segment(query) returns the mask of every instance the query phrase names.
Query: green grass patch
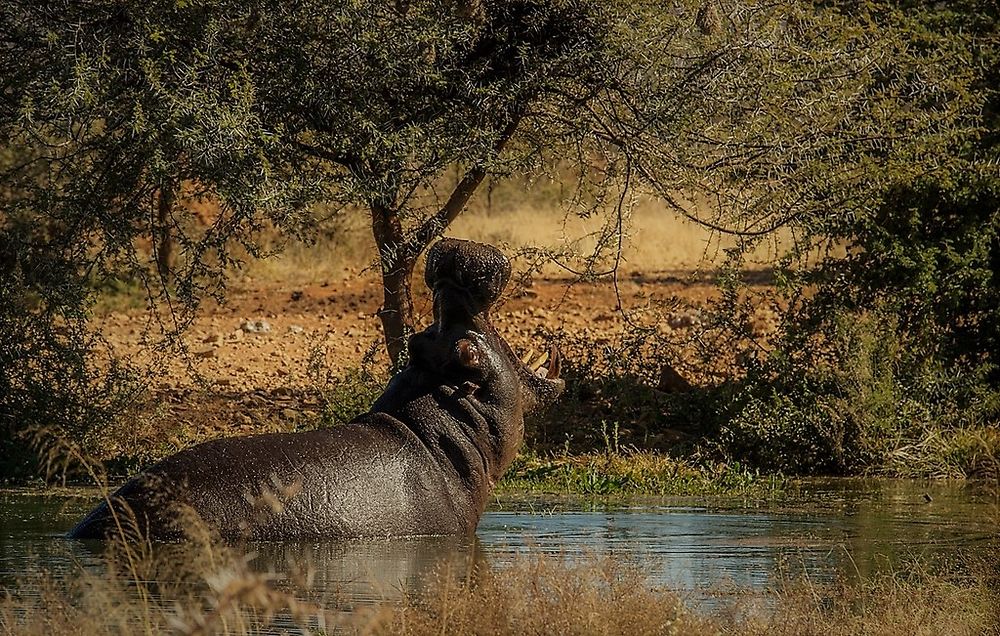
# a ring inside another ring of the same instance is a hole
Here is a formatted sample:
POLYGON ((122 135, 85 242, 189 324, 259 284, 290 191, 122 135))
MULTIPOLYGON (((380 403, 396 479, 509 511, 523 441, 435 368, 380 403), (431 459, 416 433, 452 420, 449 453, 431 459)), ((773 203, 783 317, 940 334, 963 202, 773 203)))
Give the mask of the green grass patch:
POLYGON ((117 312, 125 312, 146 309, 150 303, 149 293, 139 279, 107 278, 93 283, 95 303, 92 311, 97 315, 104 315, 117 312))
POLYGON ((785 481, 782 477, 762 474, 738 464, 717 463, 700 465, 676 459, 667 455, 633 450, 624 450, 614 453, 588 453, 573 455, 543 456, 530 451, 521 453, 497 485, 497 494, 562 494, 604 497, 657 496, 731 496, 761 498, 776 496, 785 488, 785 481))

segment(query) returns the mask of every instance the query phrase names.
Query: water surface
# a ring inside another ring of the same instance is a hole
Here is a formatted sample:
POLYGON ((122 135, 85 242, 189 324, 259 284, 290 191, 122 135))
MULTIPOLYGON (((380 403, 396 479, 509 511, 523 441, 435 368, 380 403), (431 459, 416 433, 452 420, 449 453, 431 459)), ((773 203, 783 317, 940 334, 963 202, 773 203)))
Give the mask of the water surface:
MULTIPOLYGON (((947 558, 1000 545, 1000 510, 995 487, 965 482, 829 480, 804 483, 781 501, 763 502, 645 499, 628 503, 559 498, 508 499, 496 502, 484 516, 474 539, 424 538, 365 541, 269 543, 246 546, 255 555, 252 566, 263 571, 284 571, 290 561, 309 559, 317 571, 314 587, 355 603, 397 597, 401 592, 417 590, 432 568, 446 558, 467 565, 475 560, 501 569, 523 554, 553 554, 569 559, 608 557, 640 566, 658 584, 675 589, 690 598, 705 599, 710 591, 731 587, 758 589, 773 585, 779 578, 806 571, 813 580, 830 580, 838 576, 857 577, 880 569, 904 567, 910 560, 947 558)), ((0 585, 9 586, 29 572, 42 568, 58 576, 72 575, 75 566, 97 567, 100 545, 64 539, 64 533, 94 504, 94 491, 60 490, 47 495, 25 490, 0 491, 0 585)))

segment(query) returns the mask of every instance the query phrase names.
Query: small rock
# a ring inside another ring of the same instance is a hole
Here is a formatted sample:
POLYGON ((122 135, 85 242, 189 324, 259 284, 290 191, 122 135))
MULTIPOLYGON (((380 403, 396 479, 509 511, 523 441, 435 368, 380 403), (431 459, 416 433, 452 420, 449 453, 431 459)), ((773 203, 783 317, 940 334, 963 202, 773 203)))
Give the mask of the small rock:
POLYGON ((300 334, 304 332, 304 328, 302 326, 293 324, 288 326, 288 332, 294 334, 300 334))
POLYGON ((667 393, 682 393, 691 391, 693 387, 688 380, 683 377, 674 367, 669 364, 664 364, 661 370, 659 381, 657 387, 659 391, 667 393))
POLYGON ((303 291, 299 290, 296 290, 291 293, 291 301, 296 302, 302 299, 303 297, 303 291))
POLYGON ((283 418, 290 420, 294 420, 298 419, 299 415, 298 411, 293 409, 287 408, 286 409, 282 409, 281 414, 283 418))
POLYGON ((701 312, 697 310, 690 310, 686 311, 680 312, 671 315, 668 319, 668 324, 675 329, 684 328, 700 325, 702 321, 701 316, 701 312))
POLYGON ((233 332, 230 336, 232 340, 239 341, 243 339, 244 333, 243 329, 238 329, 233 332))
POLYGON ((207 358, 211 358, 215 356, 215 349, 213 348, 203 350, 194 352, 193 354, 195 357, 204 359, 207 358))
POLYGON ((263 319, 253 320, 244 319, 240 324, 240 328, 247 333, 267 333, 271 331, 271 326, 269 322, 263 319))
POLYGON ((202 341, 203 343, 212 344, 220 342, 221 338, 218 334, 209 334, 204 337, 202 341))

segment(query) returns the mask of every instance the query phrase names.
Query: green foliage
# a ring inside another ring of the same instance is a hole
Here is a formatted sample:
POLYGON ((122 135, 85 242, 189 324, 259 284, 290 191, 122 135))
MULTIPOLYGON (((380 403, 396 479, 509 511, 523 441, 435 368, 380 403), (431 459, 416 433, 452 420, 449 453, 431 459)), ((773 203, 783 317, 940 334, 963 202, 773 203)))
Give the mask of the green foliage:
POLYGON ((795 474, 855 474, 873 472, 913 476, 960 476, 985 475, 997 469, 995 462, 1000 439, 986 434, 1000 415, 1000 392, 983 374, 952 367, 930 367, 925 352, 907 348, 893 312, 860 315, 840 313, 806 352, 785 342, 795 355, 781 348, 764 364, 753 369, 730 404, 718 435, 718 442, 728 455, 746 459, 753 465, 795 474))
MULTIPOLYGON (((872 96, 909 91, 916 97, 905 110, 905 118, 939 117, 960 125, 931 125, 917 135, 910 129, 881 148, 878 165, 870 164, 858 190, 830 189, 827 205, 792 222, 796 243, 776 273, 786 307, 780 336, 764 358, 751 348, 745 352, 746 374, 724 409, 719 440, 724 451, 758 465, 792 472, 852 474, 876 471, 907 475, 970 475, 996 471, 997 444, 993 431, 1000 420, 1000 234, 1000 117, 1000 64, 1000 13, 994 3, 971 2, 934 4, 898 2, 852 3, 872 28, 898 35, 907 54, 882 66, 872 78, 872 96), (909 58, 935 62, 925 73, 907 67, 909 58)), ((729 276, 726 298, 730 324, 742 326, 738 278, 729 276)))
POLYGON ((547 457, 530 452, 520 454, 497 486, 499 492, 580 495, 590 497, 630 497, 646 495, 663 496, 704 496, 713 495, 763 498, 778 495, 784 486, 783 479, 765 476, 738 463, 719 463, 699 465, 664 455, 630 450, 618 450, 604 453, 588 453, 547 457))
POLYGON ((86 449, 95 448, 143 390, 136 371, 123 361, 107 356, 101 340, 87 329, 85 320, 86 286, 78 277, 72 260, 50 251, 31 249, 38 228, 18 226, 0 235, 0 259, 5 273, 0 278, 0 364, 0 476, 24 478, 41 473, 39 463, 32 448, 31 434, 42 427, 74 440, 86 449))
POLYGON ((966 173, 958 183, 930 179, 922 183, 892 187, 875 213, 858 219, 853 228, 853 246, 846 258, 828 261, 809 277, 821 286, 808 309, 813 324, 818 324, 829 312, 839 308, 861 310, 878 306, 898 317, 900 331, 906 334, 909 347, 921 352, 926 359, 974 370, 983 365, 986 379, 1000 383, 1000 368, 995 357, 1000 345, 1000 176, 966 173))

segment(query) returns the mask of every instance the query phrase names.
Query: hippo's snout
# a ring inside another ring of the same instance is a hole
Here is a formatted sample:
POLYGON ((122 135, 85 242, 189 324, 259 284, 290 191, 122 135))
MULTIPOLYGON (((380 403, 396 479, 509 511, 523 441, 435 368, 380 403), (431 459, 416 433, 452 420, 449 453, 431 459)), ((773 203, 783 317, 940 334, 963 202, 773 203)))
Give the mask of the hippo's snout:
MULTIPOLYGON (((425 275, 426 284, 434 292, 435 324, 440 333, 470 329, 490 335, 493 349, 506 361, 498 366, 508 369, 507 381, 517 385, 523 412, 527 413, 539 410, 553 403, 565 389, 565 383, 560 377, 560 356, 555 348, 532 364, 519 358, 495 331, 490 323, 489 309, 497 302, 511 276, 511 265, 505 255, 495 247, 470 241, 446 238, 435 244, 428 253, 425 275)), ((420 347, 421 354, 427 347, 420 347)))

